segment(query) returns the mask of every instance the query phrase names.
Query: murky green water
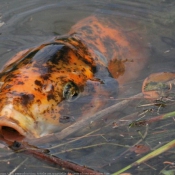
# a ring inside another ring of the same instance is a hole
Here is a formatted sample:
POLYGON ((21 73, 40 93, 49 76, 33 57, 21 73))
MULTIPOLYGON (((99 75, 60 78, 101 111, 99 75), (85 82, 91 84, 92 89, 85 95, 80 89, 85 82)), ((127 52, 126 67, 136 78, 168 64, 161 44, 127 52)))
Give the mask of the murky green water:
MULTIPOLYGON (((122 97, 128 97, 140 93, 143 80, 149 75, 156 72, 174 72, 175 66, 175 2, 172 0, 136 0, 132 1, 126 0, 87 0, 66 0, 68 1, 54 0, 50 1, 44 0, 32 0, 28 1, 20 0, 0 0, 0 65, 3 66, 6 61, 16 53, 21 50, 35 46, 47 41, 56 36, 66 34, 69 30, 71 26, 81 19, 94 14, 98 14, 114 20, 119 21, 119 25, 124 27, 128 31, 133 30, 140 33, 145 40, 145 48, 148 52, 149 61, 137 79, 127 85, 122 97)), ((46 138, 31 141, 32 144, 42 147, 50 149, 51 153, 64 159, 79 164, 87 166, 98 171, 111 174, 117 171, 140 158, 145 154, 137 154, 128 150, 128 146, 139 144, 148 145, 153 150, 162 145, 174 139, 174 121, 172 118, 152 124, 147 128, 146 126, 129 128, 128 124, 139 117, 143 117, 143 115, 135 115, 136 112, 142 113, 148 107, 137 108, 137 106, 150 103, 151 102, 139 99, 117 106, 116 110, 110 109, 99 117, 95 116, 95 120, 93 117, 77 127, 71 128, 46 138), (69 142, 75 138, 85 136, 88 132, 91 135, 69 142), (115 127, 116 122, 119 126, 115 127), (142 141, 143 134, 145 136, 142 141), (62 145, 55 147, 61 143, 62 145), (72 148, 80 148, 75 150, 72 148)), ((0 173, 55 173, 68 172, 47 162, 36 159, 31 155, 13 153, 5 147, 3 147, 3 141, 0 150, 0 173)), ((163 168, 169 170, 174 167, 164 163, 165 161, 174 162, 175 157, 173 148, 172 149, 157 157, 127 171, 133 175, 140 174, 159 174, 163 168)), ((149 107, 154 109, 154 113, 149 112, 145 114, 147 118, 151 117, 168 112, 173 111, 173 103, 167 107, 158 109, 154 106, 149 107)))

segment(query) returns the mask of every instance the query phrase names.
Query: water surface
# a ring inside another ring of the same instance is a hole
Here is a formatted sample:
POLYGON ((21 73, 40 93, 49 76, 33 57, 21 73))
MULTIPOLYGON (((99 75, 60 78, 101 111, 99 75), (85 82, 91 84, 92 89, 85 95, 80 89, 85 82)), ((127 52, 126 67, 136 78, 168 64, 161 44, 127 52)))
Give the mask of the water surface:
MULTIPOLYGON (((6 61, 16 53, 21 50, 35 46, 47 41, 56 36, 65 34, 70 30, 71 26, 81 19, 94 14, 102 15, 110 19, 118 20, 120 25, 128 31, 133 30, 142 34, 145 42, 145 48, 148 52, 149 61, 137 79, 127 85, 125 89, 125 97, 129 97, 141 92, 141 86, 144 79, 152 73, 159 72, 174 72, 175 64, 174 58, 175 52, 175 2, 172 0, 157 0, 153 1, 149 0, 136 0, 132 1, 126 0, 103 0, 103 2, 99 0, 69 0, 65 1, 59 0, 54 0, 50 1, 44 0, 32 0, 28 1, 18 0, 0 0, 0 34, 0 68, 4 65, 6 61)), ((46 138, 32 143, 51 150, 51 153, 64 159, 70 161, 87 166, 96 170, 110 174, 115 172, 143 156, 142 154, 138 155, 131 151, 124 152, 129 149, 125 146, 131 146, 137 143, 141 138, 139 131, 144 135, 146 131, 147 137, 138 144, 148 144, 152 150, 160 145, 168 142, 174 139, 174 121, 171 119, 153 124, 148 129, 144 126, 140 128, 128 128, 128 122, 137 119, 133 114, 139 111, 141 113, 148 108, 136 108, 141 104, 150 102, 139 99, 124 106, 100 118, 94 122, 87 121, 86 127, 82 126, 75 132, 72 135, 66 134, 61 137, 59 133, 51 138, 46 138), (82 136, 93 131, 92 136, 85 137, 76 141, 66 144, 71 139, 82 136), (114 127, 115 123, 118 119, 123 117, 126 122, 119 127, 114 127), (62 146, 54 147, 61 143, 66 143, 62 146), (82 148, 78 150, 70 150, 77 147, 82 148)), ((0 152, 0 173, 32 173, 54 173, 63 172, 63 170, 53 165, 37 159, 29 155, 12 153, 5 147, 3 149, 3 142, 0 152)), ((164 161, 174 162, 174 153, 169 151, 155 159, 148 161, 147 164, 143 164, 128 171, 132 174, 159 174, 164 165, 164 161)), ((173 106, 166 108, 161 108, 159 112, 162 113, 168 112, 173 110, 173 106)), ((147 118, 158 114, 156 112, 152 114, 148 112, 146 115, 147 118)), ((159 110, 153 106, 154 110, 159 110)), ((171 167, 166 168, 171 170, 171 167)))

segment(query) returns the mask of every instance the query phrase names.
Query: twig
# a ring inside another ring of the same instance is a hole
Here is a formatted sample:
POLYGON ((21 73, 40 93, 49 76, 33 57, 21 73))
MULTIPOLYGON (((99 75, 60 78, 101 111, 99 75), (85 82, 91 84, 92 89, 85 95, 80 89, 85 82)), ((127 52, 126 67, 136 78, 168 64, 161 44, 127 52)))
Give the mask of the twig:
MULTIPOLYGON (((10 146, 10 148, 17 152, 22 152, 33 155, 35 157, 48 162, 53 163, 54 163, 59 166, 68 170, 75 171, 73 172, 81 173, 81 175, 93 174, 96 175, 102 175, 103 173, 98 172, 87 167, 83 166, 70 162, 66 161, 54 156, 47 153, 41 149, 34 147, 33 146, 26 143, 24 143, 14 142, 12 146, 10 146)), ((12 175, 14 171, 9 174, 12 175)), ((24 163, 23 161, 20 165, 23 163, 24 163)))
POLYGON ((68 142, 56 145, 48 148, 49 150, 57 148, 68 144, 76 141, 82 139, 82 137, 85 137, 90 135, 91 134, 96 132, 100 130, 102 128, 98 128, 98 129, 92 131, 81 137, 78 137, 73 140, 68 141, 68 142))
POLYGON ((154 170, 158 170, 157 169, 150 165, 144 162, 144 164, 154 170))
POLYGON ((53 154, 54 155, 60 154, 73 151, 78 150, 80 150, 94 147, 105 145, 110 145, 115 146, 126 147, 126 148, 130 147, 130 146, 118 144, 112 143, 97 143, 99 144, 95 144, 82 147, 74 148, 72 148, 68 150, 64 150, 53 154))
POLYGON ((7 174, 9 175, 13 175, 18 168, 25 163, 28 159, 27 157, 25 160, 21 162, 18 166, 9 173, 7 174))

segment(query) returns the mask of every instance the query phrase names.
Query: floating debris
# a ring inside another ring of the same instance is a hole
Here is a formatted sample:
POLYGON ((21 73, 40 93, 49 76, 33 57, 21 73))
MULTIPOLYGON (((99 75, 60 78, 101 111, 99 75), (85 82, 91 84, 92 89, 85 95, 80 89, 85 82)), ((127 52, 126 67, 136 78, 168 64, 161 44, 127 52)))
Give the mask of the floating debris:
POLYGON ((175 73, 167 72, 163 72, 159 73, 156 73, 152 74, 144 80, 142 87, 142 93, 144 94, 144 98, 153 99, 159 99, 161 97, 167 97, 171 91, 172 89, 173 84, 174 86, 175 73))
POLYGON ((148 124, 147 120, 136 120, 138 121, 133 121, 133 122, 129 124, 129 128, 133 127, 137 127, 146 126, 148 124))
POLYGON ((149 152, 151 150, 149 146, 141 144, 136 144, 138 145, 134 145, 134 146, 130 148, 130 151, 132 151, 138 154, 143 154, 149 152))

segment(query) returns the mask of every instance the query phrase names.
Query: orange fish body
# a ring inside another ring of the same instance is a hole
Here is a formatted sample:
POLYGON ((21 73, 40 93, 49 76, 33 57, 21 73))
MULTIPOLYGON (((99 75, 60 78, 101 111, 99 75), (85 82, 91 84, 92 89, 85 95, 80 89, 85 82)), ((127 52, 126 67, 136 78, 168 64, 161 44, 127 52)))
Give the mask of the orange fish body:
POLYGON ((131 32, 124 32, 108 21, 92 16, 79 22, 72 27, 68 35, 56 37, 48 43, 20 52, 7 63, 1 72, 0 84, 1 86, 0 111, 0 134, 7 140, 14 141, 25 137, 30 138, 38 138, 58 130, 64 126, 64 120, 70 119, 69 116, 73 116, 76 121, 78 116, 90 115, 107 105, 104 101, 110 97, 117 95, 118 83, 121 85, 136 77, 146 62, 146 56, 142 55, 141 39, 131 32))

